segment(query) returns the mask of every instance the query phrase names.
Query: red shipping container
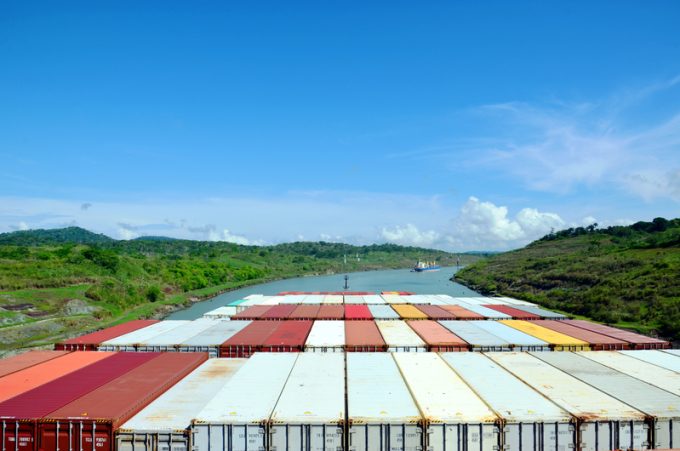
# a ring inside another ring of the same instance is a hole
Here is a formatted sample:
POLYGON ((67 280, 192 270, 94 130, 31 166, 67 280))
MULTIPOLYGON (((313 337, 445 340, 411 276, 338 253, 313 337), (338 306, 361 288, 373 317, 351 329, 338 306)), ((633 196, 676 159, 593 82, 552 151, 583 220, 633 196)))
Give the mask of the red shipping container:
POLYGON ((345 304, 344 307, 344 315, 346 320, 373 320, 373 316, 370 311, 367 305, 357 304, 345 304))
POLYGON ((427 345, 428 351, 435 352, 456 352, 469 350, 469 344, 440 324, 433 320, 408 320, 407 323, 427 345))
POLYGON ((387 346, 379 330, 374 321, 345 321, 345 329, 346 351, 353 352, 383 352, 387 351, 387 346))
POLYGON ((255 320, 260 319, 260 317, 268 311, 273 306, 261 305, 255 305, 257 306, 252 306, 236 314, 231 317, 232 320, 255 320))
POLYGON ((279 323, 274 321, 254 321, 220 345, 220 357, 241 357, 245 358, 249 357, 254 353, 260 350, 264 343, 279 325, 279 323))
POLYGON ((456 319, 456 315, 438 306, 434 305, 414 305, 416 308, 428 316, 429 319, 436 320, 451 320, 456 319))
POLYGON ((297 305, 289 304, 282 304, 273 306, 261 315, 259 319, 266 320, 284 320, 288 318, 293 312, 297 307, 297 305))
POLYGON ((325 304, 320 306, 316 319, 323 320, 340 320, 344 319, 344 310, 343 305, 335 304, 325 304))
POLYGON ((86 451, 113 451, 115 430, 126 421, 194 370, 207 359, 207 353, 162 353, 160 356, 132 370, 103 386, 47 415, 38 423, 38 450, 43 451, 73 450, 86 451))
POLYGON ((484 320, 485 318, 484 316, 466 309, 463 307, 456 305, 442 305, 441 308, 452 313, 456 316, 456 319, 463 320, 484 320))
POLYGON ((629 349, 629 343, 621 340, 574 326, 559 320, 536 320, 531 322, 544 327, 556 331, 586 342, 590 344, 590 348, 594 351, 609 350, 624 350, 629 349))
POLYGON ((76 351, 81 350, 97 350, 98 345, 105 341, 113 339, 123 335, 143 328, 158 322, 158 320, 134 320, 98 331, 68 340, 55 344, 55 350, 62 350, 76 351))
POLYGON ((611 327, 582 320, 560 320, 565 323, 587 330, 598 333, 627 342, 631 349, 637 350, 646 349, 665 349, 670 348, 670 343, 666 341, 653 338, 627 331, 611 327))
POLYGON ((513 319, 526 320, 537 320, 542 318, 538 315, 508 306, 504 305, 490 305, 484 305, 482 306, 505 314, 510 315, 513 319))
POLYGON ((0 360, 0 377, 19 371, 53 359, 65 355, 67 351, 30 351, 24 353, 0 360))
POLYGON ((36 435, 37 421, 52 412, 70 403, 135 368, 156 358, 161 354, 155 353, 118 353, 64 376, 0 403, 0 413, 3 435, 2 440, 3 448, 8 450, 33 451, 37 444, 36 435))
POLYGON ((288 318, 290 320, 313 320, 317 318, 318 313, 321 306, 319 305, 298 305, 288 318))
POLYGON ((302 352, 313 323, 311 320, 289 320, 280 322, 280 324, 274 331, 265 341, 261 348, 262 352, 302 352))

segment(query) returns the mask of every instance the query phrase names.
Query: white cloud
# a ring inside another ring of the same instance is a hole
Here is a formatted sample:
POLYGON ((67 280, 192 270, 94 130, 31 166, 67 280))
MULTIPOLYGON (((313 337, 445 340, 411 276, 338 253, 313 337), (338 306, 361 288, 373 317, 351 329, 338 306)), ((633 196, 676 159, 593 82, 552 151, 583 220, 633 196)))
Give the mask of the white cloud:
POLYGON ((251 240, 241 235, 237 235, 230 232, 229 229, 224 229, 220 232, 215 229, 213 229, 208 232, 208 241, 221 241, 228 242, 241 245, 261 245, 266 244, 261 240, 251 240))
POLYGON ((125 240, 129 240, 134 239, 140 236, 140 234, 128 228, 121 226, 119 226, 117 230, 117 237, 120 239, 125 240))
POLYGON ((440 234, 433 230, 421 231, 413 224, 408 224, 405 226, 397 226, 391 229, 389 228, 383 228, 381 232, 382 238, 389 242, 402 245, 422 247, 433 247, 440 239, 440 234))

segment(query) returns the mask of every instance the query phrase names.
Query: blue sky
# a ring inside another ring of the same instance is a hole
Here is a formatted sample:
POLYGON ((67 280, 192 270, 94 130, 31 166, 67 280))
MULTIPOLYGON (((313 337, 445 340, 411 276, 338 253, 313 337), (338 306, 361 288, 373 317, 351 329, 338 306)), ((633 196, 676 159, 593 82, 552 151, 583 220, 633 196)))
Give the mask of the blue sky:
POLYGON ((680 215, 680 6, 677 2, 395 2, 64 2, 48 4, 10 1, 0 7, 0 231, 75 224, 122 239, 151 234, 250 243, 272 243, 302 239, 366 243, 386 241, 455 250, 516 248, 553 229, 596 222, 606 225, 680 215))

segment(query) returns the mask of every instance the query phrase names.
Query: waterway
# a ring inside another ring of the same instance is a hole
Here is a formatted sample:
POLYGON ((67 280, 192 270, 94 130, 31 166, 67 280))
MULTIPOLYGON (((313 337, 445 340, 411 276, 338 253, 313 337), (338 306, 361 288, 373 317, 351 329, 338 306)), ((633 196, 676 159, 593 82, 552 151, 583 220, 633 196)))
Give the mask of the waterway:
MULTIPOLYGON (((455 267, 444 267, 440 271, 419 273, 413 272, 407 269, 358 272, 349 274, 349 291, 368 291, 378 293, 382 291, 408 291, 417 294, 448 294, 452 296, 461 297, 479 296, 479 294, 449 279, 456 271, 455 267)), ((343 291, 344 279, 344 273, 335 275, 313 276, 289 279, 251 286, 222 294, 208 300, 199 302, 184 310, 175 312, 166 319, 195 319, 201 317, 204 313, 249 295, 253 294, 274 295, 280 292, 289 291, 343 291)))

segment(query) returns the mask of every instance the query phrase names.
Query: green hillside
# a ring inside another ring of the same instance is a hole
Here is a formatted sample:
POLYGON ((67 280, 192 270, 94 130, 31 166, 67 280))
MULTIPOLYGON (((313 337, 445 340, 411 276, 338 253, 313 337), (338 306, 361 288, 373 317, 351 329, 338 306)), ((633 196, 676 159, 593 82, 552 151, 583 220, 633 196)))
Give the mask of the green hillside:
POLYGON ((680 340, 680 219, 669 220, 658 218, 651 222, 640 222, 626 227, 620 226, 598 229, 595 225, 584 228, 573 228, 548 235, 522 249, 497 255, 465 268, 456 275, 456 280, 482 292, 516 297, 536 302, 549 308, 648 333, 656 333, 675 340, 680 340))
MULTIPOLYGON (((49 343, 68 335, 72 336, 96 327, 140 317, 162 317, 172 310, 223 291, 276 279, 303 275, 409 267, 419 258, 435 259, 445 265, 455 265, 456 256, 445 252, 392 245, 352 246, 338 243, 302 242, 260 247, 226 243, 152 238, 126 241, 119 241, 81 229, 23 231, 0 235, 0 351, 49 343), (346 268, 343 264, 343 254, 361 259, 348 258, 346 268)), ((481 256, 461 255, 462 264, 479 260, 481 256)))

